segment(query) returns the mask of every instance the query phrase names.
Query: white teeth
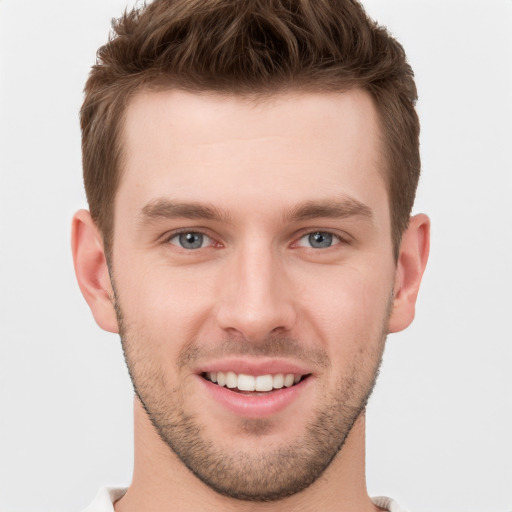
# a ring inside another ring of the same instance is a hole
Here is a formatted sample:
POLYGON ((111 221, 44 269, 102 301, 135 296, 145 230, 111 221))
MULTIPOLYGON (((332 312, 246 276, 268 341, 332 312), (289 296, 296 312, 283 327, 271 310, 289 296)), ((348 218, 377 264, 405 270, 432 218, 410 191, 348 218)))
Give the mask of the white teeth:
POLYGON ((255 390, 264 392, 265 391, 271 391, 273 388, 273 380, 272 375, 263 375, 261 376, 257 376, 255 380, 256 380, 255 390))
POLYGON ((273 376, 273 388, 277 389, 281 389, 284 385, 284 375, 282 374, 277 374, 273 376))
POLYGON ((226 373, 226 386, 229 388, 236 388, 238 384, 238 382, 237 375, 233 372, 230 371, 226 373))
POLYGON ((286 374, 284 378, 284 386, 287 387, 291 387, 294 383, 294 375, 292 374, 286 374))
POLYGON ((248 391, 267 392, 273 389, 280 389, 284 387, 290 387, 301 380, 302 375, 286 374, 279 373, 274 375, 268 374, 264 375, 254 376, 243 374, 237 374, 231 371, 225 372, 220 371, 218 372, 206 372, 206 378, 222 387, 226 386, 231 389, 237 388, 241 391, 248 391))
POLYGON ((239 374, 238 377, 238 389, 242 391, 254 391, 256 388, 256 379, 252 376, 247 375, 243 374, 239 374))

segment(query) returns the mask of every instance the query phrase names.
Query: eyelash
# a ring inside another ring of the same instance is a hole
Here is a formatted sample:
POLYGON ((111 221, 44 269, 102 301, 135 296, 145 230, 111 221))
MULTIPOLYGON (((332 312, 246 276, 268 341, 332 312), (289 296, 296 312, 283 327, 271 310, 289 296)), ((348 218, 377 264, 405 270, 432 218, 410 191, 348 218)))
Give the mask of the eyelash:
POLYGON ((189 252, 200 249, 204 249, 215 245, 222 246, 221 242, 216 242, 214 238, 201 229, 180 229, 182 230, 175 231, 165 237, 164 242, 168 244, 174 245, 180 249, 189 252), (171 241, 175 238, 185 234, 191 234, 200 235, 208 239, 212 242, 205 247, 200 247, 196 249, 188 249, 177 244, 173 244, 171 241))
MULTIPOLYGON (((217 246, 219 249, 223 247, 222 243, 218 242, 204 230, 198 229, 180 229, 182 230, 175 231, 164 238, 164 243, 173 245, 186 252, 193 252, 199 250, 217 246), (211 241, 206 247, 186 248, 181 245, 182 244, 170 242, 175 238, 184 234, 192 234, 204 236, 211 241)), ((300 236, 290 245, 293 248, 303 247, 307 249, 318 250, 326 250, 341 244, 350 244, 348 237, 342 235, 328 230, 316 229, 300 233, 300 236), (303 239, 317 234, 331 237, 333 243, 325 247, 313 247, 310 245, 304 245, 300 243, 303 239)))
POLYGON ((344 243, 348 243, 343 237, 330 231, 320 230, 313 230, 315 231, 310 231, 300 236, 295 243, 291 245, 294 247, 305 247, 311 249, 328 249, 339 244, 344 243), (311 237, 316 235, 322 235, 322 237, 330 237, 332 243, 326 247, 313 247, 310 245, 302 245, 301 241, 308 238, 309 244, 311 244, 311 237))

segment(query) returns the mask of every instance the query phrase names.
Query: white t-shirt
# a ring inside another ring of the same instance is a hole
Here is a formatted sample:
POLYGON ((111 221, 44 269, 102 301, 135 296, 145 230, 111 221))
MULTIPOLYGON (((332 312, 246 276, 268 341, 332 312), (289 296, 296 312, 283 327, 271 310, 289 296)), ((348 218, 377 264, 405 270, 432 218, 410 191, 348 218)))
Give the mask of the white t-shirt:
MULTIPOLYGON (((125 493, 127 489, 125 488, 103 488, 98 494, 92 504, 82 512, 114 512, 114 502, 120 499, 125 493)), ((381 497, 375 497, 371 498, 374 504, 390 512, 408 512, 402 508, 393 500, 387 497, 381 497)))

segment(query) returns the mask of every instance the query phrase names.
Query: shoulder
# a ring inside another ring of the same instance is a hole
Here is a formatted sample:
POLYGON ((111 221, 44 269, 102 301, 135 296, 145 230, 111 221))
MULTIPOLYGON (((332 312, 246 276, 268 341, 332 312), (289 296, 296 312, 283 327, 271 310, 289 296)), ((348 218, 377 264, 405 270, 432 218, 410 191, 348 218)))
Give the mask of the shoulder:
POLYGON ((119 500, 126 492, 128 488, 119 488, 107 487, 100 490, 93 502, 85 509, 81 512, 114 512, 114 505, 115 501, 119 500))
POLYGON ((408 512, 400 506, 397 502, 392 499, 388 497, 382 496, 372 497, 372 502, 379 507, 388 512, 408 512))
MULTIPOLYGON (((114 503, 122 497, 126 492, 128 488, 117 488, 107 487, 100 490, 93 502, 85 509, 81 512, 114 512, 114 503)), ((372 500, 374 504, 388 512, 408 512, 401 507, 397 502, 388 497, 380 496, 378 497, 373 497, 372 500)))

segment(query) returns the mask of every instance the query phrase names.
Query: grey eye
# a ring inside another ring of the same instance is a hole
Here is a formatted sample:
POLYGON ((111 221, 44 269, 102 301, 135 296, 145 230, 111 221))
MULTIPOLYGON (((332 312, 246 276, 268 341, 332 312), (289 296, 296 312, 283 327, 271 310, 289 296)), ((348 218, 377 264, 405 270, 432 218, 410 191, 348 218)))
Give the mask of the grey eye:
POLYGON ((308 235, 308 240, 312 248, 324 248, 332 246, 333 238, 330 233, 322 232, 315 232, 317 233, 312 233, 308 235))
POLYGON ((180 247, 185 249, 192 250, 201 248, 210 243, 211 243, 211 239, 207 236, 201 233, 197 232, 185 232, 174 235, 169 241, 172 244, 180 247))
POLYGON ((341 241, 339 237, 328 232, 318 231, 303 236, 299 241, 298 245, 304 247, 309 247, 313 248, 318 249, 328 248, 340 242, 341 241))

